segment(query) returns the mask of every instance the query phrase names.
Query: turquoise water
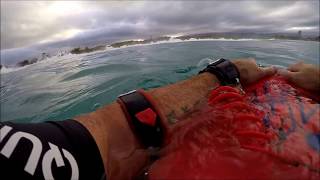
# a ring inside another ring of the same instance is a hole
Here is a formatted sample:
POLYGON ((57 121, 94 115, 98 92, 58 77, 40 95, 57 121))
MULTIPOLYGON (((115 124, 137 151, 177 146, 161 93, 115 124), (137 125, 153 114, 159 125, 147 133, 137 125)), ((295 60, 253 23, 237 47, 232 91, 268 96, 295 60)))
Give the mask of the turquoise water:
POLYGON ((38 122, 48 120, 61 120, 92 111, 115 100, 118 95, 133 89, 142 88, 148 89, 158 87, 185 79, 195 74, 206 65, 209 61, 222 57, 230 59, 234 58, 255 57, 259 64, 285 67, 299 60, 303 60, 308 63, 319 64, 319 42, 268 40, 248 40, 244 41, 200 41, 157 44, 153 45, 137 46, 79 55, 68 55, 61 57, 54 57, 22 68, 1 70, 1 121, 32 122, 38 122))

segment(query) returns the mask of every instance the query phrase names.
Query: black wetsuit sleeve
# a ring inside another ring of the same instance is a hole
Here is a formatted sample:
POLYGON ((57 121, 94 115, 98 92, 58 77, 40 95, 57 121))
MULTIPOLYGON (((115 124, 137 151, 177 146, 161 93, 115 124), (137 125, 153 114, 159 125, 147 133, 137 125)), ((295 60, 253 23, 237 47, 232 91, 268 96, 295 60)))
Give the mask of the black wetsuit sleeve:
POLYGON ((67 179, 84 179, 96 180, 106 179, 102 159, 97 146, 93 138, 87 129, 77 121, 71 120, 62 121, 24 124, 7 122, 0 122, 0 180, 11 179, 67 179))

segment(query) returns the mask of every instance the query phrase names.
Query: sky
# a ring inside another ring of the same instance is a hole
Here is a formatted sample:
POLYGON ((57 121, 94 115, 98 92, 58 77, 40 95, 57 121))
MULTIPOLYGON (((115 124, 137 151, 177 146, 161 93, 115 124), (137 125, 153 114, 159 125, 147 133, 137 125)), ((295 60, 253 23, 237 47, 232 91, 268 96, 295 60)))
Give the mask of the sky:
POLYGON ((15 54, 19 56, 16 52, 35 51, 42 48, 57 48, 67 46, 75 46, 82 43, 104 43, 127 39, 134 39, 147 38, 151 36, 171 35, 176 36, 186 34, 202 32, 227 32, 234 31, 257 32, 296 32, 301 29, 305 34, 319 34, 319 0, 301 0, 297 1, 285 0, 255 0, 246 1, 244 0, 236 1, 232 0, 224 1, 220 0, 214 1, 156 1, 92 1, 88 2, 84 1, 1 1, 1 55, 6 54, 15 54))

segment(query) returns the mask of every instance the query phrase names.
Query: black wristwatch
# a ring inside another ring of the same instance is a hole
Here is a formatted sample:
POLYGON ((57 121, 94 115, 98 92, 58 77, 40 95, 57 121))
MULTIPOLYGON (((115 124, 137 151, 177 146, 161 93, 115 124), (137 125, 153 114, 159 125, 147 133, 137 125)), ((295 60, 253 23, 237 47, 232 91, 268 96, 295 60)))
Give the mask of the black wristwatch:
POLYGON ((156 148, 160 147, 163 143, 165 131, 160 116, 151 97, 142 90, 135 90, 121 95, 118 98, 118 102, 121 106, 122 109, 126 116, 129 125, 137 137, 141 144, 145 146, 145 148, 153 147, 156 148))
POLYGON ((222 85, 232 85, 236 86, 240 84, 240 74, 236 66, 229 60, 221 58, 212 63, 209 64, 206 68, 199 72, 199 74, 206 72, 212 73, 213 74, 217 77, 221 84, 222 85))

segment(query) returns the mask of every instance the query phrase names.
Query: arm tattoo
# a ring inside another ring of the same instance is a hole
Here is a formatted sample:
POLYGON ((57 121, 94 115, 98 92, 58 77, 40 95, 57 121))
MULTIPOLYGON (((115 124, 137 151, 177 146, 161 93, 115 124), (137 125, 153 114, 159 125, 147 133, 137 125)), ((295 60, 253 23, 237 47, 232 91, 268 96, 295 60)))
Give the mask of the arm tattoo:
POLYGON ((173 110, 168 114, 166 116, 168 120, 169 124, 175 124, 177 121, 176 115, 174 110, 173 110))

